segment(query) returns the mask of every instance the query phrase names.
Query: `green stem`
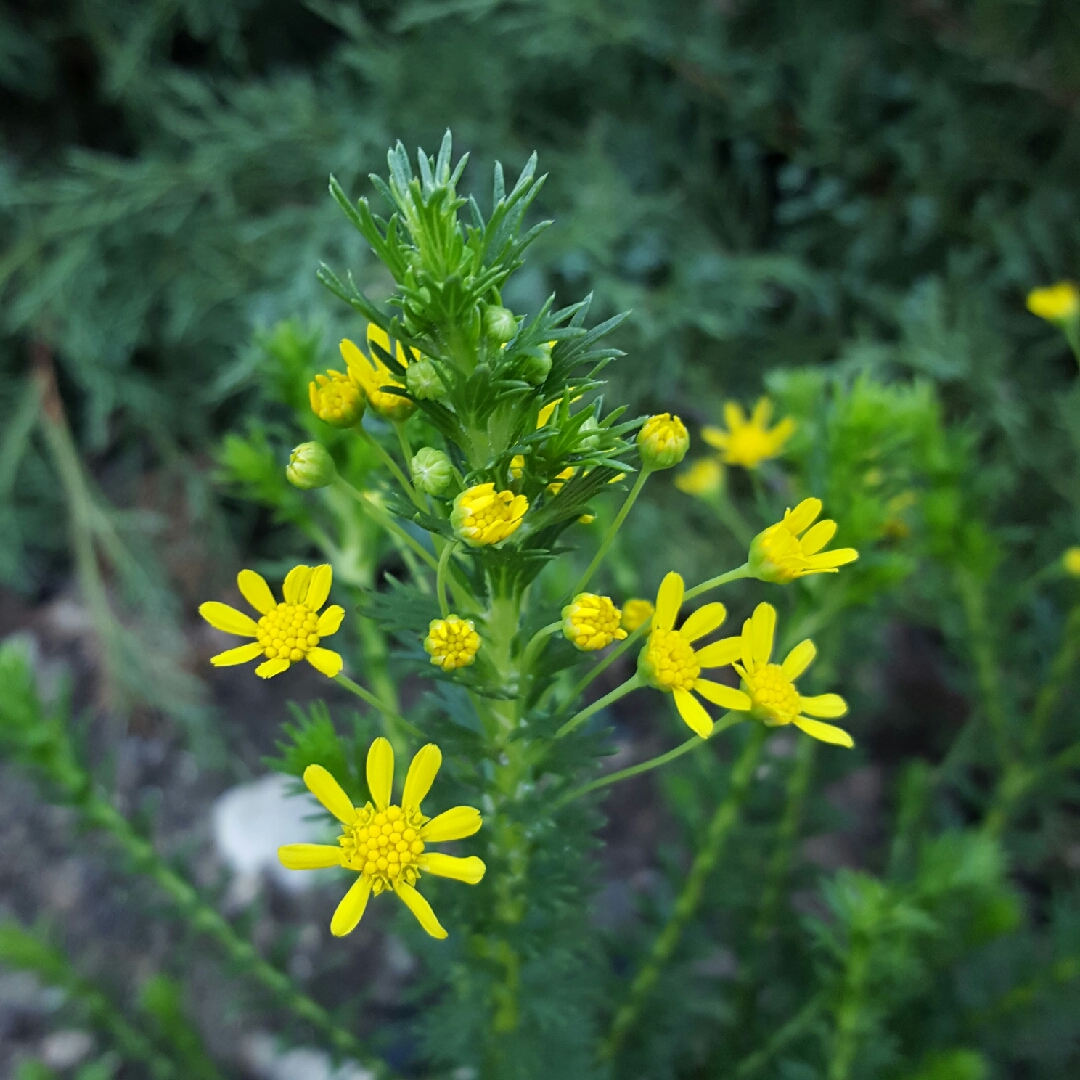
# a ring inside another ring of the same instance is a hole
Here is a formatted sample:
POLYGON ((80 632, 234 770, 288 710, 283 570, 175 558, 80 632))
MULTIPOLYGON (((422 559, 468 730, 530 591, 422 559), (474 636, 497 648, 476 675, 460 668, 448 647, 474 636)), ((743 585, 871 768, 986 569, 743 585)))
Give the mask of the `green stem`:
POLYGON ((1080 658, 1080 604, 1073 606, 1066 622, 1061 643, 1052 661, 1047 680, 1041 688, 1036 698, 1027 732, 1027 749, 1032 752, 1040 746, 1048 723, 1073 667, 1080 658))
POLYGON ((599 663, 594 666, 573 688, 567 697, 563 709, 573 704, 593 680, 601 674, 645 634, 650 624, 648 621, 633 631, 599 663))
POLYGON ((378 625, 370 618, 362 616, 357 619, 364 672, 372 687, 372 692, 384 704, 379 711, 383 724, 383 733, 391 743, 397 755, 404 756, 408 749, 403 733, 397 722, 398 710, 397 688, 388 668, 388 650, 385 637, 378 625))
POLYGON ((752 528, 742 516, 728 497, 726 491, 721 491, 716 500, 712 504, 715 511, 722 524, 730 531, 738 543, 748 549, 755 535, 752 528))
POLYGON ((437 571, 438 565, 432 554, 428 551, 393 519, 389 513, 366 494, 358 490, 340 477, 334 483, 367 509, 373 518, 385 529, 410 548, 433 570, 437 571))
POLYGON ((847 957, 840 1000, 836 1010, 836 1023, 833 1048, 828 1067, 827 1080, 848 1080, 857 1048, 859 1031, 869 966, 871 941, 868 933, 864 931, 854 937, 847 957))
POLYGON ((415 737, 422 738, 423 734, 418 728, 392 709, 379 698, 343 674, 334 677, 333 681, 345 688, 380 712, 389 720, 415 737))
POLYGON ((747 563, 742 566, 710 579, 686 591, 684 595, 684 602, 712 589, 731 582, 752 576, 747 563))
POLYGON ((446 572, 451 557, 457 545, 453 543, 447 542, 443 546, 438 562, 436 580, 436 590, 441 614, 444 619, 448 617, 450 612, 446 589, 446 572))
POLYGON ((825 993, 819 992, 808 1001, 804 1007, 773 1034, 764 1047, 746 1057, 737 1065, 733 1075, 735 1080, 748 1080, 757 1073, 786 1046, 809 1029, 820 1013, 825 1003, 825 993))
POLYGON ((687 879, 664 928, 656 940, 645 963, 633 981, 627 1000, 617 1012, 609 1035, 601 1051, 603 1057, 614 1057, 628 1032, 636 1022, 650 992, 664 966, 678 945, 685 927, 696 912, 707 880, 719 860, 727 840, 737 822, 766 739, 769 728, 757 723, 753 728, 739 757, 732 768, 728 794, 718 806, 708 827, 704 843, 696 855, 687 879))
POLYGON ((528 699, 531 683, 532 669, 545 643, 550 636, 562 630, 563 625, 561 620, 545 625, 535 633, 526 646, 519 662, 519 716, 524 712, 525 704, 528 699))
POLYGON ((566 736, 596 713, 643 685, 637 673, 606 695, 580 711, 563 724, 555 733, 554 738, 558 739, 566 736))
POLYGON ((597 551, 585 572, 569 595, 574 596, 582 592, 601 563, 616 535, 637 499, 646 481, 651 473, 649 469, 643 467, 597 551))
POLYGON ((687 740, 668 752, 614 773, 602 777, 567 793, 555 802, 552 810, 556 810, 576 799, 599 789, 668 764, 680 757, 703 746, 718 733, 731 727, 747 718, 745 713, 726 712, 715 724, 709 735, 704 739, 697 736, 687 740))
MULTIPOLYGON (((409 479, 380 442, 361 426, 357 429, 374 449, 382 462, 395 478, 405 493, 418 509, 427 512, 428 508, 415 490, 409 479)), ((410 459, 406 456, 406 466, 410 459)))

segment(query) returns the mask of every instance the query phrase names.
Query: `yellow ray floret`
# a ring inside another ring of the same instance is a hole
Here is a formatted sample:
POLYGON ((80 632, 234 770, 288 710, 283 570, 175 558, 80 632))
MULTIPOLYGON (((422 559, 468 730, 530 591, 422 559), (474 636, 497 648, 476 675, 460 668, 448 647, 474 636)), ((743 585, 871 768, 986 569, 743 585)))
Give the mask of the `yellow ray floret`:
POLYGON ((504 540, 517 530, 529 506, 528 499, 522 495, 516 495, 510 490, 496 491, 493 482, 470 487, 456 497, 451 517, 451 523, 458 537, 473 547, 496 544, 504 540))
POLYGON ((481 644, 481 640, 473 621, 462 619, 458 615, 451 614, 445 619, 432 620, 429 625, 429 631, 423 643, 424 650, 431 656, 431 663, 441 667, 443 671, 449 671, 473 664, 481 644))
POLYGON ((203 618, 218 630, 257 640, 211 657, 211 663, 217 666, 232 666, 264 656, 266 660, 255 669, 258 676, 268 678, 286 670, 295 662, 305 659, 320 672, 332 678, 341 672, 344 663, 339 653, 320 647, 320 641, 339 630, 345 609, 335 604, 318 613, 329 596, 332 580, 332 567, 325 564, 312 568, 302 564, 294 567, 284 579, 282 604, 277 602, 265 580, 253 571, 245 569, 238 574, 237 583, 243 596, 261 616, 258 621, 224 603, 213 601, 202 604, 199 609, 203 618))
POLYGON ((837 532, 836 522, 828 519, 813 524, 821 513, 823 504, 820 499, 810 498, 801 502, 792 510, 787 510, 782 521, 766 529, 755 537, 751 544, 748 560, 748 566, 752 575, 763 581, 779 583, 786 583, 809 574, 838 572, 838 567, 856 560, 859 552, 852 548, 821 551, 837 532))
MULTIPOLYGON (((396 344, 396 353, 391 353, 391 344, 388 335, 373 323, 367 327, 368 355, 364 354, 355 343, 348 339, 343 339, 340 343, 341 354, 347 365, 350 374, 363 391, 367 402, 378 415, 390 421, 402 421, 408 418, 416 408, 415 403, 407 397, 385 388, 397 388, 404 392, 404 385, 390 371, 372 345, 377 345, 388 355, 394 355, 403 368, 408 366, 409 361, 400 342, 396 344)), ((412 348, 412 359, 420 359, 420 354, 412 348)))
POLYGON ((720 451, 724 463, 754 469, 763 461, 777 457, 796 429, 796 422, 790 417, 782 419, 773 429, 768 427, 773 411, 772 401, 763 396, 756 404, 748 422, 739 403, 730 401, 724 404, 724 416, 728 430, 708 426, 702 430, 702 440, 720 451))
POLYGON ((809 668, 817 653, 812 640, 806 639, 792 649, 781 664, 771 663, 777 612, 769 603, 760 603, 745 624, 740 637, 726 639, 716 644, 737 653, 738 661, 733 666, 742 679, 742 687, 751 705, 743 711, 771 726, 793 724, 809 735, 824 742, 850 747, 854 745, 851 737, 845 730, 810 717, 837 718, 847 714, 847 704, 838 694, 829 694, 807 697, 799 694, 794 681, 809 668))
POLYGON ((564 636, 581 651, 594 651, 604 648, 616 640, 624 640, 628 633, 621 626, 622 614, 609 597, 588 593, 581 593, 574 597, 573 601, 562 610, 564 636))
POLYGON ((672 572, 666 575, 658 591, 651 631, 639 658, 638 673, 644 682, 662 691, 672 693, 677 710, 687 725, 702 738, 708 737, 713 727, 713 721, 695 694, 728 710, 749 711, 752 701, 743 691, 700 677, 701 670, 722 667, 732 663, 739 655, 737 639, 715 642, 695 651, 693 643, 718 628, 726 618, 726 608, 720 602, 707 604, 693 612, 677 631, 674 627, 684 594, 684 582, 679 574, 672 572))
POLYGON ((1074 282, 1062 281, 1052 286, 1033 290, 1027 295, 1027 307, 1032 314, 1052 322, 1059 322, 1076 318, 1080 311, 1080 290, 1074 282))
POLYGON ((477 833, 483 822, 478 810, 459 805, 429 820, 419 806, 428 793, 441 764, 442 753, 434 743, 425 745, 415 754, 408 771, 400 804, 391 805, 395 756, 389 742, 380 736, 369 747, 366 769, 371 801, 361 808, 356 808, 331 774, 319 765, 309 765, 302 776, 307 787, 343 827, 337 846, 313 844, 290 844, 278 848, 278 857, 284 867, 295 870, 318 869, 340 866, 359 874, 332 915, 331 934, 341 937, 351 932, 361 920, 370 895, 392 889, 413 913, 425 931, 435 938, 448 937, 427 900, 414 888, 424 872, 476 885, 483 878, 486 868, 482 860, 474 856, 463 858, 427 851, 427 844, 462 839, 477 833))

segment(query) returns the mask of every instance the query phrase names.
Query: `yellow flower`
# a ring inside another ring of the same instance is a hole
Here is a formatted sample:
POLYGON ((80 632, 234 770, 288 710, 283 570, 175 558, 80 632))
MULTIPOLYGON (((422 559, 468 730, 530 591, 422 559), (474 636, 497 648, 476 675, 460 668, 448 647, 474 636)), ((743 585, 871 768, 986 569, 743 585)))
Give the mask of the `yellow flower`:
POLYGON ((574 597, 573 602, 562 609, 563 627, 565 637, 581 651, 592 651, 605 648, 615 640, 624 640, 628 633, 620 626, 621 614, 609 597, 588 593, 581 593, 574 597))
POLYGON ((793 648, 781 664, 771 663, 777 611, 769 603, 761 603, 744 623, 741 637, 716 643, 729 648, 736 647, 742 662, 733 664, 752 705, 743 711, 771 726, 793 724, 809 735, 824 742, 850 747, 855 744, 847 731, 801 714, 835 719, 846 714, 848 705, 837 693, 806 697, 799 694, 793 682, 810 666, 816 655, 816 649, 811 639, 804 640, 793 648))
POLYGON ((689 437, 686 427, 678 416, 673 416, 669 413, 655 415, 649 418, 638 433, 637 442, 643 465, 650 470, 660 470, 670 468, 680 463, 689 449, 689 437))
POLYGON ((550 494, 555 495, 562 489, 566 482, 576 474, 576 467, 569 466, 557 474, 556 480, 549 484, 547 489, 550 494))
POLYGON ((726 617, 726 608, 719 602, 707 604, 692 613, 678 631, 673 628, 684 595, 684 581, 678 573, 670 572, 665 577, 658 592, 649 638, 639 657, 638 674, 648 685, 672 694, 679 714, 689 727, 702 738, 709 737, 714 723, 694 694, 699 694, 707 700, 726 709, 749 711, 752 703, 746 693, 723 684, 700 678, 700 670, 728 665, 740 655, 740 639, 734 638, 712 643, 695 652, 693 642, 717 629, 726 617))
POLYGON ((1062 559, 1063 566, 1068 575, 1080 577, 1080 547, 1069 547, 1063 554, 1062 559))
POLYGON ((277 603, 265 580, 253 571, 245 569, 238 574, 237 583, 243 596, 261 616, 257 623, 247 615, 223 603, 212 601, 204 603, 198 608, 202 617, 218 630, 258 640, 213 656, 210 662, 216 666, 229 666, 243 663, 264 655, 267 659, 255 669, 258 676, 268 678, 288 669, 292 663, 305 659, 320 672, 333 679, 343 668, 343 658, 336 652, 320 647, 320 640, 338 631, 345 611, 338 605, 329 606, 320 616, 319 610, 327 600, 332 582, 332 566, 324 564, 313 568, 303 565, 295 566, 285 578, 283 586, 284 603, 277 603))
POLYGON ((708 496, 719 493, 723 485, 723 467, 719 461, 713 458, 704 458, 696 461, 688 468, 675 477, 675 486, 681 491, 692 496, 708 496))
POLYGON ((464 620, 452 613, 445 619, 432 620, 429 625, 429 632, 423 643, 423 648, 431 655, 431 663, 441 667, 443 671, 449 671, 473 664, 481 644, 481 640, 472 620, 464 620))
POLYGON ((850 547, 825 552, 821 550, 833 537, 837 528, 835 521, 823 520, 809 528, 820 514, 823 505, 820 499, 809 498, 798 504, 794 510, 787 509, 782 521, 766 529, 755 537, 751 544, 748 562, 752 576, 767 582, 786 583, 803 576, 816 573, 838 572, 838 567, 858 559, 858 552, 850 547))
POLYGON ((526 497, 507 490, 496 492, 493 482, 474 486, 462 492, 456 497, 451 517, 451 523, 457 536, 473 547, 496 544, 506 539, 519 527, 529 505, 526 497))
POLYGON ((702 430, 702 437, 705 442, 721 451, 723 461, 731 465, 739 465, 749 469, 755 469, 761 462, 778 456, 796 429, 796 422, 790 417, 785 418, 770 430, 768 424, 773 412, 772 402, 765 396, 757 402, 748 423, 742 408, 738 403, 729 401, 724 406, 724 416, 728 431, 713 427, 707 427, 702 430))
POLYGON ((1080 311, 1080 289, 1071 281, 1062 281, 1052 286, 1033 290, 1027 295, 1027 308, 1032 314, 1052 322, 1059 322, 1076 318, 1080 311))
POLYGON ((352 426, 361 419, 364 409, 364 401, 359 388, 352 375, 329 369, 326 374, 317 374, 314 381, 309 383, 309 400, 312 411, 321 420, 336 427, 346 428, 352 426))
MULTIPOLYGON (((391 374, 390 370, 371 346, 372 341, 381 348, 387 355, 391 354, 390 339, 385 332, 373 324, 369 324, 367 330, 368 347, 370 356, 365 355, 350 339, 343 339, 340 344, 341 355, 346 362, 350 375, 362 389, 369 404, 378 415, 390 421, 402 421, 408 418, 416 408, 415 403, 407 397, 382 389, 389 386, 404 390, 403 384, 391 374)), ((401 367, 407 367, 409 362, 400 341, 396 346, 396 358, 401 367)), ((414 359, 420 359, 420 354, 413 348, 412 353, 414 359)))
POLYGON ((654 606, 650 600, 639 598, 633 598, 626 601, 623 605, 621 623, 624 629, 631 632, 637 629, 652 617, 654 610, 654 606))
POLYGON ((361 919, 370 895, 393 889, 431 936, 444 939, 447 935, 427 901, 414 887, 423 872, 475 884, 483 878, 486 866, 478 857, 461 858, 425 851, 428 843, 459 840, 477 833, 483 822, 477 809, 459 805, 429 820, 419 807, 428 792, 441 765, 442 755, 436 744, 424 745, 411 761, 400 805, 391 805, 395 756, 389 742, 381 736, 372 743, 367 756, 367 783, 373 801, 356 809, 332 775, 318 764, 306 767, 303 777, 306 786, 343 827, 337 846, 302 843, 282 846, 278 850, 279 861, 288 869, 301 870, 341 866, 360 875, 340 902, 331 920, 331 934, 341 937, 351 932, 361 919))

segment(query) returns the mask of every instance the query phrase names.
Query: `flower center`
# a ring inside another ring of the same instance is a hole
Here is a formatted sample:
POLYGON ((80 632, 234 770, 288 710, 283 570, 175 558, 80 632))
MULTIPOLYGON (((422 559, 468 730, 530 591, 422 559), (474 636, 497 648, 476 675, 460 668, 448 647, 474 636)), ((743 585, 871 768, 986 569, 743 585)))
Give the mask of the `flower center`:
POLYGON ((730 433, 727 456, 729 463, 753 466, 772 456, 773 447, 767 435, 761 428, 750 425, 746 425, 730 433))
POLYGON ((440 666, 445 672, 472 664, 479 649, 481 642, 472 620, 464 620, 454 614, 443 620, 433 620, 429 626, 429 632, 424 642, 424 648, 431 656, 432 662, 440 666))
POLYGON ((646 651, 646 661, 653 679, 661 688, 668 690, 682 689, 691 690, 700 673, 700 668, 695 661, 692 645, 677 631, 654 630, 650 636, 646 651))
POLYGON ((377 813, 370 803, 358 811, 355 822, 345 828, 338 841, 344 852, 343 865, 352 870, 363 873, 372 879, 375 895, 391 887, 400 879, 411 885, 417 881, 420 875, 418 861, 426 847, 419 836, 420 830, 427 819, 416 808, 407 813, 399 806, 391 806, 377 813))
POLYGON ((793 684, 783 673, 779 664, 769 664, 750 675, 744 676, 744 684, 754 703, 753 715, 769 724, 778 725, 790 723, 800 713, 800 697, 793 684))
POLYGON ((310 650, 319 645, 320 638, 316 631, 318 616, 304 604, 279 604, 259 619, 257 639, 265 654, 269 659, 278 658, 293 661, 302 660, 310 650))

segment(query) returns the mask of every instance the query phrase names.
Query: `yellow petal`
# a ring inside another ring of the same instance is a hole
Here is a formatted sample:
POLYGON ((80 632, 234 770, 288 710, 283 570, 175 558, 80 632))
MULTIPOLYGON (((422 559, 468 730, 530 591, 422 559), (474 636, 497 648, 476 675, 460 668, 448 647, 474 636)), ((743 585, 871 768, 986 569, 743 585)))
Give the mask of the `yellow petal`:
POLYGON ((812 640, 805 639, 794 647, 788 654, 781 666, 782 674, 790 680, 797 679, 810 665, 816 656, 816 648, 812 640))
POLYGON ((729 431, 734 432, 746 425, 745 415, 741 406, 735 402, 726 402, 723 407, 723 411, 724 419, 729 431))
POLYGON ((222 652, 212 657, 210 663, 215 666, 231 666, 247 662, 263 655, 263 648, 259 643, 254 642, 222 652))
POLYGON ((310 611, 316 612, 321 608, 328 598, 332 582, 332 567, 328 564, 321 564, 313 569, 304 603, 310 611))
POLYGON ((728 434, 721 429, 716 427, 708 426, 701 429, 701 437, 706 443, 714 448, 722 451, 727 449, 729 444, 730 438, 728 434))
POLYGON ((266 581, 261 575, 249 569, 245 569, 240 571, 237 577, 237 584, 243 596, 253 608, 261 614, 267 614, 276 606, 276 602, 266 581))
POLYGON ((280 846, 278 852, 279 861, 285 868, 293 870, 313 870, 341 866, 342 848, 335 846, 305 843, 280 846))
POLYGON ((672 630, 678 613, 681 606, 684 592, 684 582, 681 576, 675 572, 669 572, 663 580, 657 594, 656 609, 654 613, 652 625, 653 629, 672 630))
POLYGON ((365 910, 372 888, 372 880, 366 875, 360 875, 339 903, 332 918, 330 927, 332 935, 342 937, 351 932, 359 922, 365 910))
POLYGON ((827 743, 844 746, 850 748, 854 746, 854 741, 847 732, 835 726, 800 716, 795 718, 794 724, 803 731, 814 738, 827 743))
POLYGON ((751 424, 756 427, 763 429, 767 428, 773 412, 773 403, 766 397, 762 397, 756 402, 751 418, 751 424))
POLYGON ((300 604, 304 602, 311 576, 311 568, 305 565, 297 565, 287 574, 283 586, 283 593, 286 604, 300 604))
POLYGON ((673 695, 676 707, 684 722, 698 735, 702 738, 708 737, 714 726, 712 720, 705 709, 692 693, 683 689, 675 689, 673 695))
POLYGON ((810 556, 807 561, 810 572, 821 572, 831 570, 854 561, 858 559, 859 555, 856 549, 844 548, 825 552, 810 556))
POLYGON ((418 808, 429 791, 442 762, 442 753, 437 745, 429 743, 422 747, 413 758, 407 774, 402 799, 402 807, 407 813, 414 808, 418 808))
POLYGON ((787 529, 796 535, 801 534, 817 519, 821 512, 823 505, 820 499, 814 498, 808 498, 799 503, 794 509, 785 512, 784 523, 787 529))
POLYGON ((681 636, 692 642, 710 633, 716 629, 724 622, 727 612, 725 607, 722 603, 714 602, 705 605, 693 612, 687 619, 680 630, 681 636))
POLYGON ((810 697, 800 696, 800 710, 814 717, 831 718, 837 718, 846 714, 848 710, 847 704, 842 697, 834 693, 810 697))
POLYGON ((392 792, 394 769, 394 753, 391 745, 385 737, 378 737, 372 743, 367 756, 366 772, 368 785, 372 800, 378 810, 384 810, 389 804, 392 792))
POLYGON ((345 613, 344 609, 338 605, 332 605, 325 610, 319 618, 316 628, 316 633, 319 637, 324 638, 332 635, 339 629, 345 613))
POLYGON ((730 664, 739 659, 742 653, 742 637, 731 637, 714 642, 695 652, 694 656, 695 664, 704 669, 720 667, 730 664))
POLYGON ((343 667, 343 659, 337 652, 319 647, 309 649, 305 657, 309 664, 321 673, 330 678, 335 678, 341 671, 343 667))
POLYGON ((426 843, 435 843, 463 839, 476 833, 482 827, 482 817, 477 809, 467 806, 456 806, 440 814, 425 824, 420 831, 420 837, 426 843))
POLYGON ((390 341, 388 334, 375 324, 369 323, 367 329, 367 337, 371 358, 382 367, 383 365, 382 359, 376 351, 370 347, 372 343, 380 347, 386 355, 392 355, 390 341))
POLYGON ((772 653, 776 620, 776 609, 768 603, 760 603, 755 609, 752 619, 752 639, 754 660, 757 664, 762 665, 768 664, 772 653))
POLYGON ((820 552, 833 537, 837 530, 836 522, 829 519, 818 522, 810 528, 801 539, 800 544, 802 552, 806 557, 820 552))
POLYGON ((470 884, 477 884, 483 877, 486 871, 485 863, 476 856, 461 858, 438 853, 425 853, 419 859, 420 869, 434 875, 458 880, 470 884))
POLYGON ((797 423, 793 418, 787 417, 782 420, 774 427, 770 433, 770 440, 777 451, 791 436, 797 429, 797 423))
POLYGON ((330 772, 320 765, 312 764, 307 767, 303 774, 304 783, 316 798, 333 816, 346 825, 352 824, 356 817, 356 811, 347 795, 330 772))
POLYGON ((288 670, 291 665, 291 661, 281 658, 274 658, 267 660, 255 669, 255 674, 264 679, 267 679, 288 670))
POLYGON ((694 690, 707 700, 726 709, 743 712, 749 712, 752 707, 752 702, 750 698, 745 692, 726 685, 703 679, 697 679, 694 684, 694 690))
POLYGON ((348 339, 342 339, 339 345, 339 349, 342 357, 349 369, 357 368, 361 369, 370 368, 367 359, 355 343, 348 339))
POLYGON ((256 623, 247 615, 226 604, 215 601, 209 601, 200 605, 199 610, 200 615, 213 627, 224 632, 247 637, 257 637, 258 629, 256 623))
POLYGON ((443 939, 448 936, 446 931, 439 922, 427 900, 411 886, 399 879, 394 886, 396 893, 414 914, 424 930, 433 937, 443 939))

